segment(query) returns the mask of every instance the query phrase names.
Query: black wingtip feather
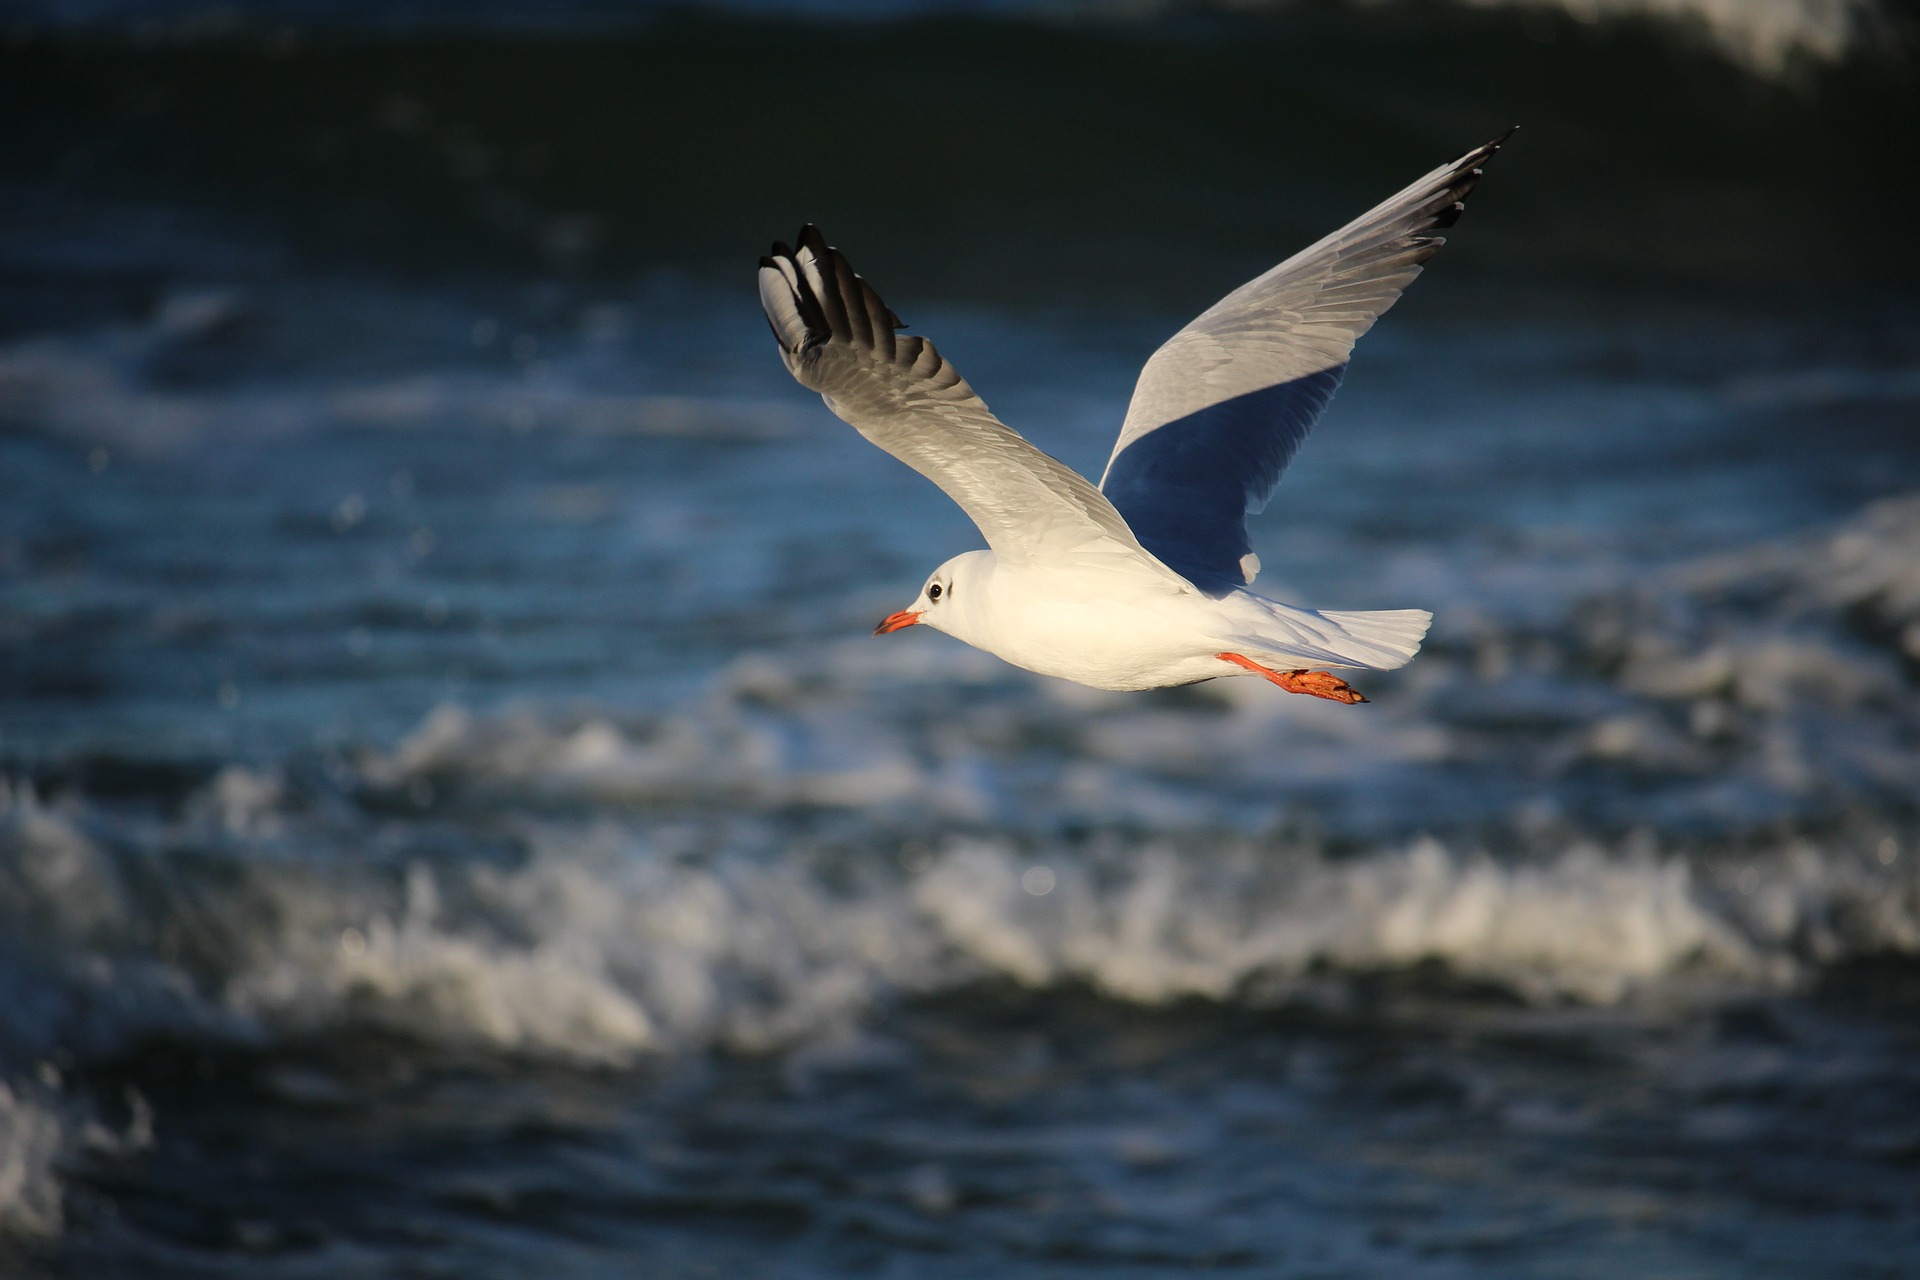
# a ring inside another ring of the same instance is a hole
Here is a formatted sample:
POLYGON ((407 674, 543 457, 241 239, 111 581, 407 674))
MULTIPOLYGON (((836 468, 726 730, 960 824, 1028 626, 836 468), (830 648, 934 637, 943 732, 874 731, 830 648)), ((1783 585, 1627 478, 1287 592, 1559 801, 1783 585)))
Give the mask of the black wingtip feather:
POLYGON ((1429 225, 1438 228, 1447 228, 1456 224, 1465 211, 1465 199, 1485 175, 1484 165, 1518 129, 1516 124, 1493 139, 1470 151, 1459 160, 1450 179, 1438 191, 1451 199, 1447 205, 1432 210, 1429 225))
POLYGON ((855 272, 843 253, 829 244, 817 224, 807 223, 800 230, 794 247, 775 241, 773 255, 761 258, 761 266, 790 272, 795 301, 807 330, 806 347, 836 338, 874 349, 889 360, 897 358, 901 349, 893 334, 907 325, 887 306, 870 284, 855 272), (799 268, 797 257, 804 251, 815 260, 822 287, 816 290, 807 272, 799 268))
MULTIPOLYGON (((818 296, 811 287, 804 272, 791 270, 790 280, 796 306, 806 330, 806 338, 801 347, 815 345, 831 336, 832 330, 818 296)), ((796 251, 784 242, 775 241, 772 255, 761 257, 760 267, 781 270, 781 259, 792 265, 796 251)))

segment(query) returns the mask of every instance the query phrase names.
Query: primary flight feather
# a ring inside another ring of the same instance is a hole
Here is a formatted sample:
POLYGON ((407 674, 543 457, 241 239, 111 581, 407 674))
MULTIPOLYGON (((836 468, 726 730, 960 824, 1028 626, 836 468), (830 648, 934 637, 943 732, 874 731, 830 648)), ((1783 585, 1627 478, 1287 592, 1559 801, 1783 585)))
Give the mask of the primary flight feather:
POLYGON ((940 486, 976 524, 990 547, 950 559, 933 573, 913 605, 884 619, 875 634, 924 623, 1027 669, 1104 689, 1156 689, 1228 675, 1259 675, 1290 691, 1347 703, 1367 700, 1326 668, 1397 669, 1414 656, 1432 618, 1425 610, 1330 612, 1285 605, 1249 590, 1257 571, 1245 517, 1261 510, 1343 376, 1355 342, 1419 273, 1508 132, 1416 181, 1387 201, 1223 298, 1167 341, 1145 364, 1099 487, 1035 447, 999 420, 926 338, 901 334, 900 320, 813 225, 760 261, 759 295, 788 370, 861 434, 940 486))

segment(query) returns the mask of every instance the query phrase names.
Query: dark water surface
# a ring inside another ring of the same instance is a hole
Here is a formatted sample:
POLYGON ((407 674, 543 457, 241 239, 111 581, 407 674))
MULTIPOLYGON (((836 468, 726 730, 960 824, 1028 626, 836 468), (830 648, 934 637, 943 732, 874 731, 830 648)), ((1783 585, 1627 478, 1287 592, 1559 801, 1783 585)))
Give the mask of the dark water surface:
POLYGON ((1895 1277, 1920 1271, 1920 282, 1902 241, 1918 168, 1910 11, 1874 6, 1854 29, 1788 4, 1779 23, 1580 21, 1555 10, 1405 5, 1147 13, 1123 21, 943 8, 887 24, 809 10, 477 12, 26 6, 0 52, 0 176, 0 1270, 43 1276, 998 1276, 1895 1277), (946 499, 835 421, 779 368, 748 282, 762 243, 815 218, 1008 420, 1077 468, 1098 471, 1144 355, 1230 286, 1516 118, 1523 124, 1430 273, 1374 334, 1255 535, 1266 592, 1331 608, 1431 608, 1435 631, 1411 667, 1358 682, 1375 702, 1345 709, 1238 680, 1151 695, 1106 695, 1029 676, 935 634, 865 634, 976 534, 946 499))

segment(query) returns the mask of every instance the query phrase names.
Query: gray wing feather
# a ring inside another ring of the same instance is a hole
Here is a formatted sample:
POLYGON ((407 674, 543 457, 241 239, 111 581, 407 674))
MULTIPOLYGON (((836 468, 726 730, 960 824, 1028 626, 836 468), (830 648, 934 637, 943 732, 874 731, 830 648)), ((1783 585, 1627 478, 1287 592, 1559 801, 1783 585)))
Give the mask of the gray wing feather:
POLYGON ((796 248, 777 243, 761 262, 758 279, 762 304, 786 365, 801 384, 820 393, 830 409, 875 444, 935 483, 968 514, 1000 559, 1012 563, 1075 563, 1094 557, 1114 568, 1137 567, 1182 590, 1188 585, 1144 550, 1114 506, 1086 479, 1032 445, 997 419, 927 338, 897 333, 903 325, 869 285, 811 224, 802 230, 796 248))

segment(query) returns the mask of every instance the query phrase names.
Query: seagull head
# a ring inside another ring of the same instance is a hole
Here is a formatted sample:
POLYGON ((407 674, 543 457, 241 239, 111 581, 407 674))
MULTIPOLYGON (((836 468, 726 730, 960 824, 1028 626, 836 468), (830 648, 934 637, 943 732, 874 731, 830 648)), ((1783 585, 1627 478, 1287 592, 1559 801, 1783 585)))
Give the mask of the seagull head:
POLYGON ((911 607, 886 616, 874 630, 875 635, 885 634, 918 624, 924 624, 947 633, 958 635, 964 613, 991 562, 991 552, 975 551, 951 559, 933 572, 911 607))

